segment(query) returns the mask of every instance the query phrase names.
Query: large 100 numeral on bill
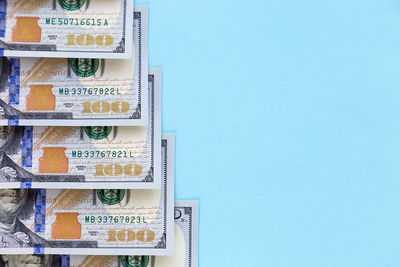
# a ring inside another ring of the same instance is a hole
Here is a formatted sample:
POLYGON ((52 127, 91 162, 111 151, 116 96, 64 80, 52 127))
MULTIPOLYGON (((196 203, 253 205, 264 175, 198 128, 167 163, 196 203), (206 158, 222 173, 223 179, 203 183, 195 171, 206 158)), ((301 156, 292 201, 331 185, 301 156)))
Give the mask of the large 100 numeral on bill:
POLYGON ((133 36, 134 40, 133 57, 129 59, 62 58, 14 58, 0 57, 0 125, 57 126, 124 126, 147 125, 148 107, 148 37, 148 17, 147 8, 142 6, 136 6, 133 36))
POLYGON ((94 266, 99 267, 198 267, 198 201, 175 201, 175 229, 174 256, 127 255, 114 256, 96 255, 88 255, 84 256, 78 255, 0 255, 0 266, 15 267, 27 266, 31 267, 35 266, 52 267, 90 267, 94 266))
POLYGON ((161 176, 160 155, 161 133, 161 71, 152 71, 149 77, 149 126, 86 126, 82 127, 0 126, 0 188, 61 188, 65 189, 76 188, 86 189, 101 188, 144 188, 151 189, 160 187, 161 176))
POLYGON ((5 56, 40 57, 78 57, 101 58, 131 58, 133 14, 133 1, 125 0, 110 0, 104 1, 86 0, 3 0, 0 3, 0 26, 0 38, 1 44, 5 56))
POLYGON ((174 137, 169 135, 162 139, 162 184, 160 189, 152 190, 103 189, 89 190, 25 189, 0 189, 0 225, 9 225, 8 229, 2 228, 0 232, 0 254, 73 254, 104 255, 171 255, 174 239, 173 213, 174 179, 174 137))

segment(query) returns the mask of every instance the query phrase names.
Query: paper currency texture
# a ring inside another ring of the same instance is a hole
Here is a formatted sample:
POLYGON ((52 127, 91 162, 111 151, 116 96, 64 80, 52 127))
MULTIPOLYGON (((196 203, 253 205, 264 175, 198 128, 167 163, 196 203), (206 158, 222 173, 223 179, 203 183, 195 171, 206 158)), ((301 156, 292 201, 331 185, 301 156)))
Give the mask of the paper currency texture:
POLYGON ((157 190, 102 189, 94 190, 67 190, 45 189, 0 189, 0 254, 71 254, 106 255, 171 255, 174 236, 173 215, 174 177, 174 136, 166 136, 162 143, 163 147, 162 152, 163 179, 161 189, 157 190))
POLYGON ((131 58, 132 49, 133 1, 126 0, 0 0, 0 42, 1 54, 6 56, 31 57, 47 57, 124 58, 131 58))
POLYGON ((82 127, 4 126, 0 126, 0 188, 62 188, 66 189, 79 188, 83 189, 104 188, 128 188, 132 189, 141 188, 160 188, 161 174, 160 158, 161 140, 161 72, 154 70, 149 76, 149 126, 88 126, 82 127))
POLYGON ((68 255, 1 255, 0 260, 0 266, 15 267, 87 267, 95 266, 98 267, 198 267, 198 201, 175 201, 175 247, 173 256, 119 256, 90 256, 68 255))
POLYGON ((0 123, 4 125, 55 126, 59 125, 64 126, 122 126, 147 125, 148 107, 148 94, 147 90, 148 78, 148 18, 147 7, 137 6, 135 13, 133 37, 134 38, 133 55, 131 59, 62 58, 15 58, 0 57, 0 123))

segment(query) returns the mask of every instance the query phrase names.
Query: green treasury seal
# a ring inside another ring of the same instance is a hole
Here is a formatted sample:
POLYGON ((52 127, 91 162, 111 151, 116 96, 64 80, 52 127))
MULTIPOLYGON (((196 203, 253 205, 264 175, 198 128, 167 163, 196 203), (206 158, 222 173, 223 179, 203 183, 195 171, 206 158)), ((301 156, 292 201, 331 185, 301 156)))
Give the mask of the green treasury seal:
POLYGON ((73 72, 78 76, 83 78, 88 77, 89 77, 95 74, 99 67, 99 59, 78 58, 70 58, 69 60, 69 64, 73 72))
POLYGON ((85 2, 85 0, 58 0, 59 3, 62 8, 69 11, 73 11, 77 10, 83 6, 85 2))
POLYGON ((97 195, 101 202, 107 205, 115 205, 119 203, 124 199, 125 195, 125 189, 98 189, 97 191, 97 195))
POLYGON ((149 256, 121 256, 120 260, 122 264, 123 267, 147 267, 149 262, 149 256))
POLYGON ((110 134, 112 130, 112 126, 86 126, 84 127, 83 127, 85 132, 89 137, 90 138, 96 140, 100 140, 105 138, 110 134))

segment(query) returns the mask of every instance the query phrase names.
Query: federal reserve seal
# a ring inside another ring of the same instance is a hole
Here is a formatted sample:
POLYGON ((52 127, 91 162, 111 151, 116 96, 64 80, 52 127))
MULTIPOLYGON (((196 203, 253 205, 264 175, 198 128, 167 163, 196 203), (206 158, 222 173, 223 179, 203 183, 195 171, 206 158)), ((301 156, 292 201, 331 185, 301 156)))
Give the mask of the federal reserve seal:
POLYGON ((85 1, 86 0, 58 0, 59 3, 62 8, 69 11, 74 11, 79 9, 84 5, 85 1))
POLYGON ((90 138, 96 140, 100 140, 105 138, 111 133, 112 129, 112 127, 110 126, 87 126, 83 127, 85 132, 89 137, 90 138))
POLYGON ((84 78, 89 77, 95 74, 99 67, 99 59, 78 58, 71 58, 70 57, 69 62, 70 67, 75 74, 80 77, 84 78))
POLYGON ((124 199, 125 195, 125 189, 100 189, 98 190, 97 191, 97 195, 100 200, 103 204, 110 205, 114 205, 118 204, 124 199))
POLYGON ((123 267, 147 267, 149 263, 149 256, 122 256, 120 259, 121 263, 123 267))

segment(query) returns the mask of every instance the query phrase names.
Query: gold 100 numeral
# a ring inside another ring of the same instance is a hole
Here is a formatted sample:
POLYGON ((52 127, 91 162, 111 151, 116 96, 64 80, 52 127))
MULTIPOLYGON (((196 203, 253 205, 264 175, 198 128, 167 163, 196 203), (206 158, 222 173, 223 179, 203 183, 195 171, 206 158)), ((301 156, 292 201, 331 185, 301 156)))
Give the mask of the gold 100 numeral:
POLYGON ((126 101, 117 101, 110 103, 106 101, 97 101, 93 103, 89 101, 83 102, 83 104, 84 108, 82 112, 83 113, 106 113, 111 111, 109 110, 111 110, 116 113, 125 113, 129 111, 130 106, 128 102, 126 101))
POLYGON ((144 230, 138 231, 135 235, 135 232, 131 230, 127 229, 123 230, 121 230, 117 232, 116 230, 111 230, 107 232, 108 234, 108 238, 107 242, 118 242, 116 241, 125 242, 131 242, 135 240, 135 239, 142 242, 150 242, 154 240, 155 238, 155 234, 153 231, 149 230, 144 230))
POLYGON ((87 34, 82 34, 78 35, 72 34, 68 34, 67 37, 67 45, 74 46, 78 45, 81 46, 92 46, 95 44, 103 47, 110 46, 114 43, 114 39, 111 35, 107 34, 102 34, 95 37, 93 35, 87 34))
POLYGON ((109 164, 105 166, 102 164, 97 164, 96 166, 95 164, 96 171, 95 176, 103 176, 107 175, 108 176, 120 176, 124 174, 128 176, 137 176, 141 174, 142 172, 142 166, 138 164, 130 164, 123 166, 119 164, 109 164))

